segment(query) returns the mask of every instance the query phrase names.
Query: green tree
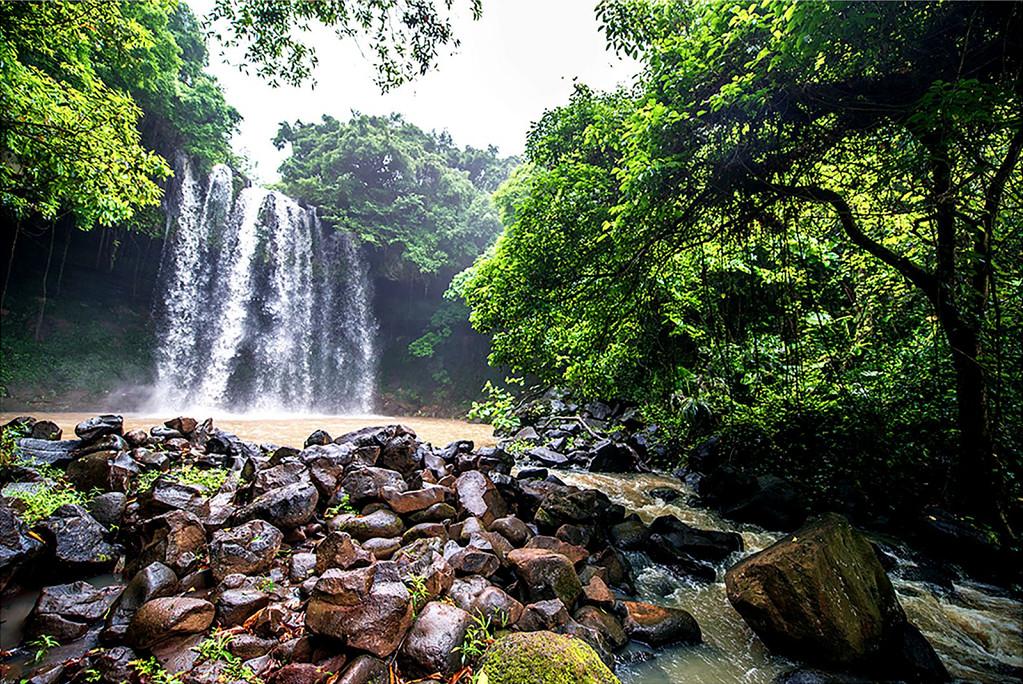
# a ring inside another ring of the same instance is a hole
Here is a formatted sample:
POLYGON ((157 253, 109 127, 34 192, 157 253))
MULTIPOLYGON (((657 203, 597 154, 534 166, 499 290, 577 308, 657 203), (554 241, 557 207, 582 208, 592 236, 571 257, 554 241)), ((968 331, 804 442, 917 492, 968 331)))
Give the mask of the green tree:
POLYGON ((142 113, 129 95, 103 81, 97 69, 100 63, 110 70, 129 69, 132 50, 150 44, 150 34, 139 24, 126 17, 117 3, 29 3, 5 2, 0 5, 0 99, 4 104, 0 117, 0 203, 20 216, 36 214, 51 220, 61 211, 71 211, 83 225, 110 225, 130 218, 138 209, 159 202, 160 189, 156 181, 171 173, 162 158, 142 146, 136 123, 142 113))
MULTIPOLYGON (((851 402, 863 388, 876 389, 886 373, 907 374, 917 365, 936 383, 948 377, 956 406, 960 456, 956 477, 963 499, 972 508, 1000 518, 1007 494, 1004 475, 1018 469, 994 445, 991 387, 1018 397, 1019 350, 1008 331, 1020 323, 1019 301, 996 296, 1020 286, 1021 29, 1019 5, 937 3, 793 3, 604 2, 597 9, 610 46, 642 58, 647 66, 635 93, 598 95, 579 90, 569 105, 545 114, 530 133, 526 167, 498 195, 505 231, 492 254, 478 263, 461 284, 475 323, 494 332, 494 360, 512 363, 516 370, 595 393, 663 399, 681 390, 690 398, 723 381, 732 407, 763 400, 756 388, 780 382, 805 390, 808 375, 851 402), (929 348, 931 322, 936 323, 951 370, 920 363, 918 350, 929 348)), ((904 394, 907 401, 940 403, 947 394, 941 389, 932 395, 904 394)), ((901 395, 909 378, 887 375, 886 391, 901 395)), ((1010 414, 1004 413, 1003 445, 1012 445, 1010 414)))
MULTIPOLYGON (((428 133, 396 116, 382 117, 355 114, 347 123, 328 116, 316 124, 283 124, 274 142, 280 147, 290 146, 291 155, 280 166, 282 190, 318 207, 323 218, 338 229, 348 230, 382 251, 385 270, 396 280, 405 271, 428 273, 469 263, 495 239, 500 227, 488 194, 473 185, 468 172, 456 166, 468 152, 454 147, 448 138, 428 133)), ((486 171, 478 171, 481 182, 488 182, 486 171)))
MULTIPOLYGON (((384 91, 428 72, 434 65, 441 47, 458 45, 451 23, 452 0, 296 0, 284 3, 271 0, 216 0, 209 17, 213 34, 227 47, 242 47, 244 55, 240 68, 253 66, 259 75, 275 85, 282 82, 296 85, 308 79, 317 60, 314 47, 296 37, 318 25, 328 27, 341 39, 361 39, 367 42, 377 73, 377 83, 384 91)), ((481 15, 481 0, 469 0, 468 7, 473 20, 481 15)))

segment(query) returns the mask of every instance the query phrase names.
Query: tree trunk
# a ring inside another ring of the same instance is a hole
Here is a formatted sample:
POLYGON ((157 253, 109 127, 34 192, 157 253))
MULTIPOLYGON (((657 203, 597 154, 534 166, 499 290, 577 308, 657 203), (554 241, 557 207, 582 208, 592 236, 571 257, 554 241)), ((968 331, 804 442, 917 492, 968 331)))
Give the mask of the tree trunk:
POLYGON ((1012 534, 1006 514, 1006 494, 1001 466, 995 452, 990 425, 987 378, 980 361, 981 347, 979 330, 963 321, 951 306, 938 305, 938 316, 951 349, 956 382, 957 426, 959 433, 959 461, 956 470, 956 488, 960 504, 1001 528, 1002 532, 1012 534))
POLYGON ((41 331, 44 318, 47 299, 47 284, 52 258, 56 232, 56 227, 54 223, 51 227, 51 237, 46 264, 42 280, 42 296, 39 310, 39 314, 35 329, 34 338, 37 343, 41 340, 41 331))
POLYGON ((65 269, 66 261, 72 236, 75 229, 74 223, 69 221, 68 224, 68 230, 65 242, 58 274, 55 291, 55 297, 59 297, 61 293, 62 287, 63 277, 65 269))
POLYGON ((17 241, 20 233, 20 221, 16 222, 9 258, 7 270, 5 276, 3 289, 0 293, 0 309, 2 309, 6 299, 6 296, 13 266, 17 241))

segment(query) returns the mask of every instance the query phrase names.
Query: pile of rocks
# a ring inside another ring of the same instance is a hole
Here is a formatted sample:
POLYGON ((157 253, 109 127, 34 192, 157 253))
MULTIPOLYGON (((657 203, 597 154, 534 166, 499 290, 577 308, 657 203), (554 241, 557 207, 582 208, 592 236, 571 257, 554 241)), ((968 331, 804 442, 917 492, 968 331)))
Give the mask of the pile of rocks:
POLYGON ((162 668, 194 683, 229 681, 243 671, 270 683, 383 682, 390 676, 451 678, 470 666, 489 668, 490 680, 511 682, 501 662, 529 660, 521 649, 554 649, 570 635, 563 651, 584 653, 566 671, 579 682, 613 682, 614 655, 632 639, 655 645, 700 642, 700 628, 689 613, 632 599, 630 569, 621 549, 644 548, 704 579, 714 579, 713 563, 742 548, 739 536, 696 530, 672 518, 645 525, 599 491, 575 488, 535 468, 512 475, 513 458, 499 447, 478 448, 464 440, 436 449, 400 425, 362 429, 333 439, 323 431, 312 433, 302 449, 250 444, 205 423, 181 416, 149 431, 124 432, 121 417, 108 415, 87 420, 76 428, 77 440, 20 439, 18 464, 5 470, 5 495, 18 487, 45 487, 54 467, 79 490, 101 490, 86 506, 64 505, 29 529, 21 518, 17 496, 0 500, 0 574, 12 587, 47 582, 26 624, 26 640, 46 634, 64 645, 59 662, 45 662, 25 677, 31 682, 140 682, 134 662, 154 655, 162 668), (199 646, 215 630, 228 630, 229 660, 202 657, 199 646), (545 633, 544 639, 499 639, 501 657, 479 658, 477 651, 502 633, 545 633), (79 580, 113 570, 126 584, 97 588, 79 580), (179 477, 184 466, 196 477, 179 477))
POLYGON ((665 431, 656 425, 644 424, 635 406, 624 402, 576 402, 570 398, 552 392, 540 399, 526 402, 515 411, 521 425, 502 445, 515 452, 521 461, 542 467, 571 467, 596 472, 620 473, 649 471, 651 465, 668 465, 678 458, 675 448, 665 431))

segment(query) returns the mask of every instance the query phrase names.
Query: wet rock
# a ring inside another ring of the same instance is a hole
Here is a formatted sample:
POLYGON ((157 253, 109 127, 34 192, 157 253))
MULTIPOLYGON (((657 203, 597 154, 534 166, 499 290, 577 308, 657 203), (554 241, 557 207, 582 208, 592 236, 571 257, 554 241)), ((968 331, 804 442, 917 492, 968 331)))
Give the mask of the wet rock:
POLYGON ((49 465, 57 467, 65 467, 73 461, 82 443, 76 440, 55 441, 30 438, 23 438, 18 440, 19 458, 32 465, 49 465))
POLYGON ((386 487, 381 490, 381 497, 396 514, 405 515, 424 510, 444 502, 449 492, 447 488, 434 485, 429 485, 421 489, 401 491, 386 487))
POLYGON ((589 603, 600 606, 611 607, 615 601, 615 597, 605 582, 598 576, 593 576, 583 588, 584 599, 589 603))
POLYGON ((42 590, 33 608, 26 625, 26 631, 30 636, 49 635, 64 644, 79 638, 85 634, 91 625, 101 620, 121 591, 121 586, 97 588, 83 581, 46 587, 42 590))
POLYGON ((791 530, 800 525, 806 520, 808 511, 806 494, 795 482, 772 475, 764 475, 756 478, 756 488, 740 501, 722 510, 723 515, 733 520, 757 524, 770 529, 791 530))
POLYGON ((601 524, 610 526, 621 522, 625 516, 623 507, 610 501, 606 494, 592 489, 581 490, 574 488, 557 486, 545 494, 536 515, 536 523, 546 529, 555 530, 565 523, 578 524, 601 524))
POLYGON ((317 429, 308 436, 304 443, 304 447, 308 448, 308 447, 316 445, 326 445, 334 442, 329 433, 321 429, 317 429))
POLYGON ((226 577, 218 588, 212 599, 215 605, 217 622, 222 628, 241 624, 248 618, 264 607, 268 605, 270 598, 266 593, 258 589, 254 581, 242 574, 233 574, 226 577))
POLYGON ((524 522, 517 518, 512 516, 507 516, 496 519, 490 526, 490 530, 494 532, 499 533, 507 539, 513 545, 517 547, 522 546, 534 534, 524 522))
POLYGON ((320 684, 328 679, 331 673, 324 668, 312 663, 291 663, 276 669, 267 680, 267 684, 320 684))
POLYGON ((438 602, 431 602, 425 605, 409 631, 398 657, 404 671, 423 676, 438 672, 442 674, 452 674, 460 665, 460 655, 458 649, 464 641, 466 632, 472 621, 471 617, 466 611, 446 603, 438 602))
POLYGON ((407 488, 405 481, 397 472, 375 467, 365 467, 354 469, 346 473, 341 482, 341 489, 347 494, 352 505, 361 506, 371 502, 383 500, 383 489, 389 489, 400 493, 407 488))
POLYGON ((352 660, 352 661, 335 684, 388 684, 388 671, 386 663, 379 659, 368 655, 361 655, 352 660))
POLYGON ((563 555, 542 549, 517 549, 508 554, 508 558, 525 586, 526 592, 532 601, 558 598, 567 606, 573 606, 582 592, 582 586, 571 561, 563 555))
POLYGON ((388 538, 400 536, 405 531, 405 526, 401 518, 391 510, 381 509, 367 515, 346 517, 339 520, 337 526, 338 530, 349 534, 355 539, 361 542, 374 538, 388 538))
POLYGON ((551 599, 527 604, 515 625, 516 630, 530 632, 546 630, 553 630, 568 623, 571 618, 564 604, 558 599, 551 599))
POLYGON ((567 543, 554 537, 539 535, 531 538, 523 548, 530 549, 545 549, 562 555, 569 559, 573 564, 577 564, 587 559, 590 554, 585 548, 567 543))
POLYGON ((702 639, 701 631, 694 617, 684 610, 660 606, 638 601, 621 601, 619 605, 623 613, 623 626, 630 637, 655 647, 676 643, 699 643, 702 639))
MULTIPOLYGON (((870 543, 840 516, 831 514, 814 521, 768 548, 741 561, 727 571, 725 578, 727 594, 731 603, 770 649, 811 662, 834 667, 876 667, 882 662, 892 663, 896 668, 912 671, 913 663, 907 661, 897 645, 907 620, 890 582, 870 543)), ((937 673, 938 680, 948 674, 937 673)))
POLYGON ((521 603, 498 586, 488 586, 472 600, 469 612, 474 615, 490 620, 491 624, 498 628, 504 628, 518 622, 522 615, 524 607, 521 603))
POLYGON ((589 627, 599 633, 612 650, 619 650, 627 645, 629 638, 619 619, 611 613, 599 607, 588 605, 579 608, 574 615, 574 619, 581 624, 589 627))
POLYGON ((126 497, 123 492, 107 492, 97 496, 88 502, 86 508, 95 519, 105 526, 120 525, 122 521, 126 497))
POLYGON ((93 662, 94 668, 102 677, 101 682, 110 683, 131 682, 134 674, 134 669, 131 665, 132 661, 137 660, 139 656, 131 648, 124 646, 116 646, 104 649, 95 655, 93 662))
POLYGON ((10 507, 0 504, 0 591, 2 591, 17 567, 43 551, 44 544, 38 540, 28 535, 28 528, 17 514, 10 507))
POLYGON ((418 445, 414 435, 405 434, 397 436, 382 446, 377 462, 378 466, 398 472, 404 476, 408 476, 418 469, 421 464, 416 455, 418 445))
POLYGON ((182 416, 177 417, 167 421, 163 424, 168 428, 178 432, 183 435, 191 435, 199 425, 197 421, 194 418, 182 416))
POLYGON ((455 579, 450 586, 449 595, 456 604, 464 610, 471 611, 477 597, 488 588, 492 586, 488 580, 479 576, 469 576, 455 579))
POLYGON ((480 519, 485 527, 489 527, 495 520, 506 516, 508 511, 507 504, 490 479, 480 471, 468 471, 459 476, 456 482, 455 487, 460 507, 469 514, 480 519))
POLYGON ((177 589, 178 579, 173 570, 159 562, 148 565, 136 573, 117 598, 110 611, 102 636, 104 641, 116 643, 125 640, 130 623, 138 609, 149 600, 170 595, 177 589))
POLYGON ((401 548, 402 540, 399 536, 391 538, 376 538, 368 540, 362 544, 364 550, 370 553, 378 560, 386 560, 390 558, 401 548))
POLYGON ((75 432, 78 437, 85 442, 93 442, 104 436, 111 434, 121 435, 123 431, 123 419, 120 415, 105 414, 84 420, 75 427, 75 432))
POLYGON ((47 420, 41 420, 32 425, 30 435, 31 439, 54 441, 60 440, 62 436, 62 429, 54 422, 47 420))
POLYGON ((448 537, 447 527, 441 523, 421 523, 410 528, 402 535, 402 544, 407 544, 421 539, 432 538, 436 538, 442 541, 447 541, 448 537))
POLYGON ((277 488, 302 482, 311 482, 306 465, 296 460, 291 460, 272 467, 263 469, 257 472, 252 487, 253 496, 258 497, 277 488))
POLYGON ((459 575, 477 575, 488 577, 494 574, 500 568, 500 562, 495 555, 470 546, 455 553, 447 560, 459 575))
POLYGON ((350 647, 366 651, 381 658, 393 653, 404 637, 412 621, 413 609, 410 596, 404 584, 396 581, 375 581, 376 566, 347 571, 335 569, 327 570, 316 584, 306 610, 306 625, 311 632, 346 641, 350 647))
POLYGON ((153 514, 158 514, 176 510, 185 511, 202 518, 206 517, 209 513, 209 502, 200 486, 181 483, 167 477, 161 476, 154 483, 152 488, 139 499, 145 510, 153 514))
POLYGON ((851 674, 828 672, 820 670, 805 668, 799 668, 787 671, 777 676, 772 680, 772 684, 876 684, 875 680, 862 678, 851 674))
POLYGON ((624 521, 612 527, 610 533, 612 543, 617 547, 626 550, 642 550, 648 543, 650 532, 638 515, 632 514, 624 521))
POLYGON ((618 680, 589 645, 581 640, 549 632, 530 632, 504 635, 490 646, 481 663, 480 670, 486 674, 491 684, 560 684, 567 681, 576 684, 621 684, 618 680))
POLYGON ((316 557, 314 553, 302 552, 292 554, 290 561, 289 576, 292 582, 297 583, 302 582, 311 576, 315 574, 316 561, 316 557))
POLYGON ((39 523, 37 528, 48 541, 47 547, 52 553, 55 561, 74 571, 87 572, 112 567, 118 554, 118 549, 105 541, 106 530, 84 508, 76 506, 64 506, 57 510, 53 516, 39 523))
POLYGON ((239 573, 246 575, 263 573, 271 567, 283 540, 283 534, 274 526, 263 520, 253 520, 239 526, 214 532, 209 548, 210 554, 210 567, 214 577, 219 582, 230 574, 239 573))
POLYGON ((267 521, 280 528, 292 528, 304 525, 314 518, 319 497, 316 489, 310 482, 300 482, 268 491, 237 511, 234 518, 238 523, 258 518, 267 521))
POLYGON ((155 644, 173 637, 200 633, 208 629, 214 619, 215 611, 213 604, 200 599, 181 597, 164 597, 150 600, 140 607, 132 620, 129 631, 129 638, 136 647, 146 649, 152 648, 155 644))
POLYGON ((316 547, 316 560, 315 569, 316 573, 321 575, 329 569, 334 568, 347 569, 360 565, 369 565, 373 560, 372 555, 353 542, 351 536, 345 532, 331 531, 316 547))
POLYGON ((206 533, 201 521, 193 514, 182 511, 175 511, 149 520, 143 525, 142 534, 144 545, 137 562, 138 566, 142 567, 154 562, 159 562, 168 566, 181 578, 196 568, 201 560, 207 555, 206 533))
POLYGON ((536 447, 526 452, 526 456, 548 467, 560 467, 565 465, 569 461, 569 457, 561 453, 545 447, 536 447))
POLYGON ((592 451, 592 457, 588 469, 592 472, 601 472, 618 473, 635 472, 639 466, 639 456, 635 450, 627 444, 616 442, 609 439, 603 439, 594 444, 592 451))
POLYGON ((413 513, 408 516, 409 522, 413 524, 417 524, 425 522, 442 522, 452 520, 456 517, 457 512, 453 506, 445 502, 439 502, 423 510, 413 513))

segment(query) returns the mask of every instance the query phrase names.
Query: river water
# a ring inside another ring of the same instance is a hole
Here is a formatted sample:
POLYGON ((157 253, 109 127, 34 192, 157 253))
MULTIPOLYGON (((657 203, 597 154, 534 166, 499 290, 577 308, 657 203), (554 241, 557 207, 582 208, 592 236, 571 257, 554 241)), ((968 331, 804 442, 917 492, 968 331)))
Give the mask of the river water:
MULTIPOLYGON (((680 607, 692 613, 702 628, 704 644, 664 649, 652 654, 633 646, 626 656, 632 661, 617 668, 623 684, 769 684, 774 677, 794 664, 769 653, 726 600, 723 579, 724 570, 743 555, 728 559, 719 567, 718 582, 707 584, 694 582, 648 560, 641 554, 630 554, 637 592, 647 601, 680 607)), ((1003 590, 961 577, 945 588, 912 579, 913 553, 886 542, 900 563, 892 573, 893 584, 908 615, 932 643, 954 678, 964 681, 994 683, 1023 681, 1023 604, 1003 590)), ((743 536, 747 554, 765 548, 783 535, 723 520, 712 512, 689 504, 694 492, 676 479, 655 474, 625 475, 561 472, 556 474, 567 483, 600 490, 648 522, 662 515, 672 515, 697 528, 736 531, 743 536), (648 494, 659 486, 677 489, 681 495, 669 504, 648 494)), ((456 439, 472 439, 478 447, 495 443, 489 427, 456 420, 413 417, 329 416, 270 417, 236 416, 216 420, 216 425, 248 441, 300 446, 311 431, 321 428, 336 436, 363 426, 400 422, 414 429, 421 439, 440 446, 456 439)), ((65 437, 73 437, 73 426, 91 414, 34 414, 37 419, 53 420, 64 429, 65 437)), ((125 415, 125 429, 161 424, 168 416, 125 415)), ((0 425, 14 415, 0 414, 0 425)), ((14 635, 8 622, 6 641, 14 635)))

